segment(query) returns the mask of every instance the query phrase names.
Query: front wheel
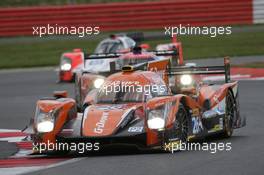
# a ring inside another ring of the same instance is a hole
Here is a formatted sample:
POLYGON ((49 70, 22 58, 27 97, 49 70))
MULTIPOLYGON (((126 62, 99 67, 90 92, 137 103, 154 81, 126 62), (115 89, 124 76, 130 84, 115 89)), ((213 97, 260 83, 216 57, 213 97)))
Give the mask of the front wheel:
POLYGON ((180 104, 179 107, 175 120, 172 131, 170 131, 166 134, 167 138, 166 140, 167 142, 165 148, 166 148, 165 151, 177 150, 179 150, 180 147, 182 143, 186 143, 188 140, 188 119, 188 114, 186 110, 182 104, 180 104), (170 146, 170 150, 169 149, 170 146))
POLYGON ((180 105, 176 116, 176 122, 175 120, 176 130, 176 134, 177 136, 181 141, 183 143, 187 142, 188 134, 188 116, 186 110, 183 105, 180 105))

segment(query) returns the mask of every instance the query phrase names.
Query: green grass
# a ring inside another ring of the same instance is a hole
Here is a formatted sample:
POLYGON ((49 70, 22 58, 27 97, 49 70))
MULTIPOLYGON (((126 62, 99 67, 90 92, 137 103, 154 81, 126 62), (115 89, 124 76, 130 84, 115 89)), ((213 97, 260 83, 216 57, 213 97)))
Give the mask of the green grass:
POLYGON ((7 68, 28 67, 51 66, 58 65, 61 54, 66 51, 70 51, 75 48, 81 48, 89 50, 85 48, 88 48, 93 51, 98 41, 90 42, 81 40, 59 41, 50 40, 50 41, 35 42, 17 43, 7 43, 9 44, 1 43, 0 46, 0 51, 1 55, 0 62, 0 68, 7 68))
MULTIPOLYGON (((99 41, 79 40, 56 40, 52 39, 48 40, 37 40, 31 39, 30 41, 24 42, 23 39, 18 38, 9 42, 5 42, 0 40, 0 68, 34 67, 39 66, 51 66, 58 65, 60 57, 63 52, 71 50, 74 48, 82 48, 89 52, 93 51, 99 41)), ((204 36, 180 36, 179 38, 183 44, 183 50, 184 58, 192 59, 214 57, 233 56, 256 55, 264 55, 264 32, 249 32, 245 33, 241 32, 239 33, 235 33, 231 35, 225 36, 219 36, 215 38, 204 36)), ((162 40, 158 41, 152 41, 148 42, 153 48, 157 43, 162 43, 169 42, 169 40, 162 40)))

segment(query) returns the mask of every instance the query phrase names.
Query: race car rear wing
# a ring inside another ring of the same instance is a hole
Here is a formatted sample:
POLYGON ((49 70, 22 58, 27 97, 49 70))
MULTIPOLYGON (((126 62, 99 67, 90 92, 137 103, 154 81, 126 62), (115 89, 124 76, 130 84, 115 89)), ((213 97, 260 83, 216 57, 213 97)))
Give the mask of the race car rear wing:
POLYGON ((85 55, 84 59, 86 60, 97 59, 106 59, 117 58, 121 56, 122 55, 124 54, 122 53, 110 53, 106 54, 93 54, 87 55, 89 54, 85 55))
MULTIPOLYGON (((106 54, 95 54, 85 55, 84 59, 86 60, 97 59, 106 59, 117 58, 125 54, 126 53, 110 53, 106 54)), ((162 50, 160 51, 149 51, 146 53, 151 53, 157 56, 174 56, 178 55, 178 54, 177 50, 162 50)), ((139 49, 137 48, 133 49, 135 50, 139 49)))
POLYGON ((174 67, 168 67, 167 71, 167 75, 171 76, 188 74, 190 75, 199 74, 197 75, 206 74, 224 74, 225 76, 225 81, 226 83, 230 82, 230 61, 229 57, 225 57, 224 60, 224 65, 222 66, 214 66, 196 67, 197 66, 193 67, 180 66, 174 67))
MULTIPOLYGON (((84 68, 86 64, 86 60, 93 60, 108 59, 115 59, 120 57, 120 56, 124 54, 125 53, 110 53, 106 54, 89 54, 91 55, 86 54, 84 57, 84 68)), ((116 65, 114 61, 113 61, 111 62, 110 63, 110 71, 108 72, 104 72, 108 74, 109 74, 117 72, 116 69, 116 65)), ((85 72, 86 71, 82 72, 85 73, 85 72)))
MULTIPOLYGON (((91 60, 108 59, 113 59, 118 58, 126 53, 110 53, 106 54, 97 54, 85 55, 84 58, 84 66, 85 68, 86 60, 91 60)), ((149 51, 146 53, 151 53, 157 56, 173 56, 178 55, 178 54, 177 50, 161 50, 159 51, 149 51)), ((110 73, 112 73, 117 72, 114 61, 110 62, 110 73)), ((139 47, 135 47, 133 51, 134 53, 137 52, 141 52, 141 48, 139 47)))

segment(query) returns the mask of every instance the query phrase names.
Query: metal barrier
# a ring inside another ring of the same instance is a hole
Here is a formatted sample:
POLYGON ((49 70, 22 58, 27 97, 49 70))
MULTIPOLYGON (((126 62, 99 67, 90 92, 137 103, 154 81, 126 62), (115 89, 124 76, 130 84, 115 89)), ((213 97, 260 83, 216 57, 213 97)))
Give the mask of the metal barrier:
POLYGON ((253 10, 254 24, 263 23, 264 23, 264 1, 262 0, 253 0, 253 10))

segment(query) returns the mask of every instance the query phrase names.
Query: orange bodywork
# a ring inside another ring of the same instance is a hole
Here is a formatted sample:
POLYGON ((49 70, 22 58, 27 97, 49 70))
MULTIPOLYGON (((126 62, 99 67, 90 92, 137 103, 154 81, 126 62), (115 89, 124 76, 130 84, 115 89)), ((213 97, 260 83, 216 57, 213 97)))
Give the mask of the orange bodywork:
MULTIPOLYGON (((55 137, 61 130, 61 129, 65 123, 69 120, 77 117, 77 113, 72 113, 72 115, 68 115, 70 110, 75 108, 75 101, 72 99, 68 99, 63 102, 55 100, 39 100, 37 103, 37 107, 42 111, 46 113, 51 112, 49 111, 59 110, 58 115, 53 117, 55 117, 55 125, 53 131, 43 134, 41 134, 41 133, 36 136, 38 138, 34 141, 44 142, 42 143, 48 143, 48 141, 51 143, 55 143, 56 141, 55 137)), ((35 133, 38 133, 36 127, 37 123, 35 122, 33 126, 35 133)))
POLYGON ((237 84, 237 82, 231 82, 233 83, 228 83, 220 86, 222 87, 218 89, 213 89, 212 87, 205 85, 200 89, 199 94, 198 102, 199 104, 203 104, 205 101, 205 100, 209 99, 210 101, 211 107, 217 106, 216 105, 220 102, 218 101, 222 101, 225 97, 229 89, 233 89, 237 84))
MULTIPOLYGON (((106 78, 104 83, 101 88, 88 94, 85 99, 84 104, 87 104, 82 117, 82 122, 80 128, 80 137, 89 138, 111 137, 116 133, 120 125, 131 111, 135 111, 139 117, 140 122, 143 121, 144 131, 146 136, 145 145, 148 146, 155 146, 161 144, 164 140, 164 132, 167 130, 172 130, 175 122, 180 105, 183 105, 190 118, 190 121, 202 121, 203 113, 204 112, 209 109, 205 108, 205 102, 208 102, 210 110, 211 109, 219 106, 220 111, 224 108, 220 104, 225 98, 229 90, 232 91, 237 87, 237 82, 228 83, 213 86, 204 84, 199 84, 199 88, 193 90, 196 92, 189 94, 185 93, 177 94, 172 94, 168 82, 168 77, 163 74, 168 65, 168 60, 162 60, 159 62, 150 62, 147 66, 147 71, 128 69, 124 71, 113 74, 106 78), (143 87, 157 85, 164 85, 167 89, 167 94, 160 96, 152 96, 147 99, 145 91, 142 101, 134 102, 127 102, 117 103, 105 102, 97 103, 96 100, 97 92, 108 86, 113 84, 114 82, 131 84, 143 87), (149 111, 161 108, 162 107, 168 109, 165 118, 165 126, 162 130, 150 129, 147 124, 149 111)), ((56 142, 56 135, 60 133, 66 122, 77 117, 77 112, 75 111, 74 115, 69 116, 70 111, 76 106, 75 101, 65 97, 65 101, 61 100, 42 100, 38 101, 37 105, 41 111, 48 112, 54 110, 58 110, 60 111, 56 119, 54 130, 50 132, 36 135, 42 142, 56 142)), ((85 81, 82 82, 83 86, 88 86, 97 76, 87 76, 85 81)), ((195 133, 193 130, 191 134, 195 133)), ((35 131, 37 133, 36 128, 35 131)))
POLYGON ((129 111, 132 107, 136 108, 141 105, 139 104, 131 104, 121 105, 117 107, 113 107, 107 110, 108 106, 109 105, 105 105, 101 104, 103 105, 94 105, 89 108, 89 112, 85 113, 84 115, 82 129, 82 134, 83 136, 92 137, 105 136, 109 136, 113 134, 116 130, 118 126, 125 116, 124 114, 129 111), (102 118, 105 118, 102 120, 108 120, 111 122, 105 122, 103 131, 100 128, 100 121, 103 125, 103 122, 101 122, 102 118))

